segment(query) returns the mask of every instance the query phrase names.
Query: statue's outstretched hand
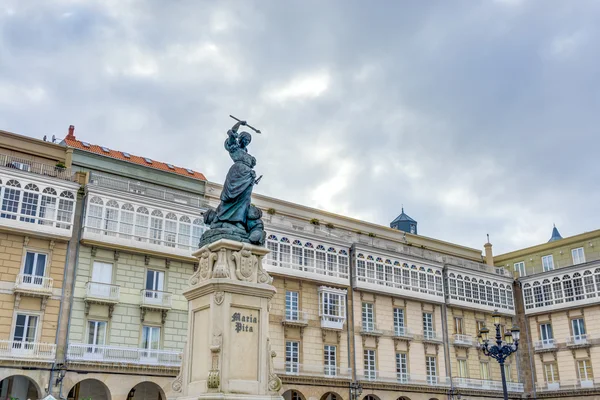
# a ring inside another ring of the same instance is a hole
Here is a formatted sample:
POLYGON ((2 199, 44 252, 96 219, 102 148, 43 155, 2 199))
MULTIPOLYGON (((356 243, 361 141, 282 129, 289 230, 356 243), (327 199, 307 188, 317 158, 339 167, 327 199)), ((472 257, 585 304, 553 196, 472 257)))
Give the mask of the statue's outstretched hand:
POLYGON ((240 124, 244 126, 248 125, 247 124, 247 121, 243 120, 239 122, 241 123, 240 124))

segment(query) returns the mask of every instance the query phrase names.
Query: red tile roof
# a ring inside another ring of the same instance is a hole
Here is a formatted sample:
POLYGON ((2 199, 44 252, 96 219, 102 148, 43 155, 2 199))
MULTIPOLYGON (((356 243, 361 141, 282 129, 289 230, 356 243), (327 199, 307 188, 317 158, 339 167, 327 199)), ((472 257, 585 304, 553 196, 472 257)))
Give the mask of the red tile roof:
POLYGON ((93 153, 148 167, 188 177, 205 181, 207 180, 203 174, 195 171, 154 160, 150 164, 145 160, 150 158, 138 156, 125 152, 114 150, 101 146, 87 143, 76 139, 74 132, 74 126, 69 126, 69 134, 65 137, 64 142, 67 146, 93 153), (131 157, 125 157, 126 153, 131 157), (104 149, 108 150, 108 152, 103 150, 104 149), (89 146, 83 144, 85 143, 89 146))

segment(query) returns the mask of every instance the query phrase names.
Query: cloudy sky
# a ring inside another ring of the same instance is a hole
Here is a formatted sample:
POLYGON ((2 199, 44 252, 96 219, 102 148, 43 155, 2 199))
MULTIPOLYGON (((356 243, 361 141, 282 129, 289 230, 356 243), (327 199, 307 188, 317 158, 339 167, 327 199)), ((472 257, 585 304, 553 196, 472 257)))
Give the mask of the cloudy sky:
POLYGON ((79 139, 199 170, 213 181, 222 182, 231 161, 221 146, 234 113, 265 132, 255 136, 249 151, 258 158, 257 175, 265 175, 256 192, 386 225, 404 208, 418 222, 420 234, 479 248, 490 233, 496 254, 549 240, 553 222, 565 236, 600 228, 597 208, 600 203, 600 137, 597 133, 600 120, 600 1, 489 1, 351 1, 315 0, 207 1, 49 0, 39 1, 5 0, 0 4, 0 129, 37 137, 65 134, 72 123, 79 139))

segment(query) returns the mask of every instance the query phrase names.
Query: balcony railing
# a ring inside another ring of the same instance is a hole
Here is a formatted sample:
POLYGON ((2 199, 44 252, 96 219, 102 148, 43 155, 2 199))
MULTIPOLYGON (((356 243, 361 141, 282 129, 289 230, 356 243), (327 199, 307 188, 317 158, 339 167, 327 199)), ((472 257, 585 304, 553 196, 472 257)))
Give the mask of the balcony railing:
POLYGON ((275 372, 282 375, 303 376, 309 376, 342 379, 351 379, 352 375, 352 370, 349 368, 341 368, 333 366, 321 365, 310 365, 291 362, 275 362, 274 364, 275 372))
POLYGON ((86 300, 95 301, 105 303, 118 303, 120 295, 120 287, 116 285, 109 284, 97 282, 86 282, 86 300))
POLYGON ((62 168, 47 164, 36 162, 26 159, 4 154, 0 154, 0 167, 15 169, 40 175, 47 176, 64 180, 73 180, 74 175, 70 168, 62 168))
POLYGON ((141 306, 148 308, 168 309, 172 309, 172 295, 170 292, 166 292, 154 290, 141 290, 141 306))
POLYGON ((330 315, 321 315, 321 326, 322 328, 339 330, 343 329, 344 321, 345 323, 345 318, 343 317, 336 316, 330 315))
POLYGON ((590 334, 583 334, 581 335, 577 335, 571 336, 566 339, 566 342, 567 346, 587 346, 591 344, 591 340, 592 338, 590 334))
POLYGON ((425 330, 423 333, 422 339, 425 341, 429 341, 440 342, 444 339, 442 334, 438 332, 425 330))
POLYGON ((412 332, 408 327, 402 326, 396 326, 393 333, 395 337, 402 338, 411 338, 414 336, 412 332))
POLYGON ((407 385, 445 386, 450 386, 450 379, 447 377, 428 375, 424 375, 404 373, 384 373, 380 371, 373 370, 369 371, 365 371, 361 374, 356 375, 358 380, 406 384, 407 385))
MULTIPOLYGON (((503 390, 502 381, 482 380, 477 379, 461 378, 453 378, 453 384, 458 387, 465 388, 487 390, 496 390, 500 391, 503 390)), ((523 392, 524 388, 522 383, 511 382, 507 382, 507 388, 509 392, 523 392)))
POLYGON ((540 351, 556 349, 556 343, 555 339, 542 339, 542 340, 534 342, 534 350, 536 351, 540 351))
POLYGON ((181 352, 164 350, 151 350, 139 348, 129 348, 101 345, 75 344, 68 344, 67 358, 70 362, 97 363, 130 364, 172 368, 181 367, 181 352))
POLYGON ((32 275, 28 274, 18 274, 16 280, 15 287, 15 291, 43 295, 51 295, 53 287, 53 279, 48 277, 32 275))
POLYGON ((372 323, 368 323, 364 322, 362 324, 360 333, 363 334, 372 335, 376 335, 378 336, 383 335, 383 331, 378 329, 376 324, 371 322, 372 323))
POLYGON ((475 338, 469 335, 461 334, 454 334, 453 337, 453 341, 455 345, 470 346, 474 346, 476 343, 475 338))
POLYGON ((15 359, 37 361, 35 360, 44 361, 50 361, 54 360, 56 353, 56 344, 35 342, 11 341, 2 340, 0 343, 0 359, 15 359))
POLYGON ((549 382, 542 382, 537 384, 536 387, 537 391, 542 392, 551 391, 566 390, 587 389, 592 388, 596 388, 600 387, 600 379, 595 379, 591 378, 587 380, 564 380, 549 382))
POLYGON ((283 321, 286 323, 295 324, 300 324, 304 325, 308 324, 308 313, 300 310, 285 310, 285 313, 283 321))

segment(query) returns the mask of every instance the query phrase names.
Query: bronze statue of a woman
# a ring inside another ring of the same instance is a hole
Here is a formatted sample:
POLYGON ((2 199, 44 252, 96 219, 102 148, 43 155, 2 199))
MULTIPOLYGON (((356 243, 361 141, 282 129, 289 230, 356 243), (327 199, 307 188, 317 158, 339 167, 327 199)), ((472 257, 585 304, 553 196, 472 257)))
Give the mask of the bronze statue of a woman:
POLYGON ((205 213, 204 219, 206 224, 210 225, 210 230, 203 235, 200 245, 204 245, 223 238, 264 245, 264 226, 261 219, 262 211, 251 204, 251 198, 252 190, 256 180, 256 174, 253 169, 256 164, 256 159, 248 153, 247 148, 252 139, 251 134, 245 131, 238 133, 239 126, 246 126, 246 121, 238 121, 227 133, 228 137, 225 141, 224 146, 234 163, 230 168, 225 180, 220 198, 221 202, 216 210, 210 210, 205 213))

